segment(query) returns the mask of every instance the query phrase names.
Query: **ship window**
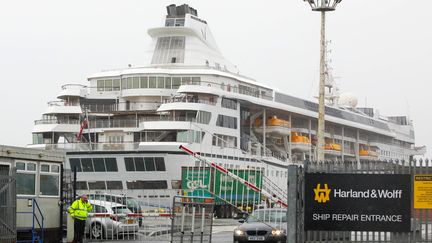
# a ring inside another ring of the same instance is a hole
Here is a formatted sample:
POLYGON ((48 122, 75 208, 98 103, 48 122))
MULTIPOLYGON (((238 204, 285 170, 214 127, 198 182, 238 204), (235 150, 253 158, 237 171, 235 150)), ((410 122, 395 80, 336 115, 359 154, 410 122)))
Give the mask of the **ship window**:
POLYGON ((109 80, 105 80, 105 91, 112 91, 112 85, 113 87, 112 79, 107 79, 109 80))
POLYGON ((128 181, 126 182, 127 186, 127 189, 168 189, 167 181, 162 180, 150 181, 144 181, 139 180, 135 181, 128 181))
POLYGON ((75 167, 77 172, 81 172, 82 171, 80 161, 80 159, 71 159, 73 158, 69 159, 71 171, 72 170, 73 172, 75 167))
POLYGON ((228 128, 237 129, 237 118, 235 117, 228 116, 222 115, 218 115, 218 118, 216 124, 217 126, 224 127, 228 128))
POLYGON ((124 78, 122 80, 122 87, 123 91, 125 89, 127 89, 127 80, 128 79, 124 78))
POLYGON ((156 157, 155 159, 156 171, 166 171, 164 160, 164 158, 162 157, 156 157))
POLYGON ((86 181, 77 181, 76 184, 76 189, 79 190, 88 190, 87 183, 86 181))
POLYGON ((93 158, 93 164, 95 173, 96 172, 104 172, 106 171, 105 167, 104 160, 103 158, 93 158))
POLYGON ((175 19, 171 19, 173 18, 169 19, 166 19, 165 24, 165 26, 169 27, 170 26, 174 26, 175 24, 175 19))
POLYGON ((92 172, 94 171, 93 167, 92 160, 91 158, 84 158, 82 159, 81 160, 82 168, 83 172, 92 172))
POLYGON ((157 77, 157 88, 163 89, 164 87, 164 77, 157 77))
POLYGON ((104 80, 97 80, 97 91, 104 91, 104 80))
POLYGON ((176 57, 172 57, 171 59, 171 63, 176 63, 176 57))
POLYGON ((113 79, 113 91, 117 91, 120 90, 120 79, 113 79))
POLYGON ((133 85, 133 81, 132 77, 128 77, 127 80, 127 87, 128 89, 132 89, 133 85))
POLYGON ((156 77, 149 77, 149 88, 156 88, 156 77))
POLYGON ((106 181, 107 190, 108 189, 123 189, 122 181, 106 181))
POLYGON ((140 86, 140 82, 139 77, 133 77, 133 89, 138 89, 140 86))
POLYGON ((237 110, 237 102, 234 100, 226 98, 222 98, 221 105, 222 107, 230 109, 237 110))
POLYGON ((124 158, 125 162, 126 171, 135 171, 135 167, 133 158, 124 158))
POLYGON ((198 117, 197 122, 200 123, 205 124, 209 124, 211 117, 211 113, 206 111, 199 111, 198 113, 198 117))
POLYGON ((182 85, 186 85, 191 83, 191 78, 189 77, 182 77, 182 85))
POLYGON ((171 89, 171 78, 169 77, 165 77, 165 88, 167 89, 171 89))
POLYGON ((94 181, 90 182, 89 180, 88 185, 89 189, 92 190, 98 189, 101 190, 106 190, 106 188, 105 181, 94 181))
POLYGON ((192 77, 192 84, 195 85, 200 85, 201 79, 200 77, 192 77))
POLYGON ((173 77, 172 80, 172 89, 178 89, 180 87, 181 83, 181 78, 179 77, 173 77))
POLYGON ((155 170, 154 158, 145 158, 145 165, 146 171, 155 171, 156 169, 155 170))
POLYGON ((140 87, 143 88, 148 88, 148 77, 146 76, 144 77, 140 77, 140 87))
POLYGON ((144 160, 143 158, 140 158, 136 157, 138 158, 134 158, 135 167, 136 171, 145 171, 144 160))
POLYGON ((114 172, 118 171, 116 158, 105 158, 105 164, 107 173, 108 172, 114 172))

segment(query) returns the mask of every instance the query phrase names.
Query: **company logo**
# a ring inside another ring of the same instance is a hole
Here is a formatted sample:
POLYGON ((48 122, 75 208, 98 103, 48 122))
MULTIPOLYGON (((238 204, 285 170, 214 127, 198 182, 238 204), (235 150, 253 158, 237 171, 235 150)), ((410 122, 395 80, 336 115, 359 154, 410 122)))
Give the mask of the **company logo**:
POLYGON ((330 195, 331 189, 329 189, 327 183, 324 184, 324 188, 322 189, 321 190, 321 185, 319 182, 314 190, 315 196, 314 200, 318 202, 319 203, 325 203, 330 200, 330 195))
POLYGON ((187 188, 194 190, 197 189, 206 189, 207 187, 202 180, 196 180, 194 181, 188 181, 187 184, 187 188))

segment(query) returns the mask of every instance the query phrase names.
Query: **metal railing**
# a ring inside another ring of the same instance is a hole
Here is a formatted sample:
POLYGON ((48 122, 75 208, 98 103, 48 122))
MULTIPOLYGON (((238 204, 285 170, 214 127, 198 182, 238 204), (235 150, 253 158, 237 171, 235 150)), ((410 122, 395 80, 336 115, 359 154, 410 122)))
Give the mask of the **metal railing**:
POLYGON ((41 119, 39 120, 35 120, 34 123, 35 125, 52 124, 79 124, 79 120, 67 120, 49 119, 41 119))
POLYGON ((39 242, 43 243, 44 239, 44 231, 45 231, 44 227, 44 223, 45 219, 39 206, 35 198, 28 199, 31 200, 32 206, 32 211, 29 211, 17 212, 17 214, 31 214, 32 216, 31 240, 20 240, 15 242, 30 242, 34 243, 35 242, 39 242), (39 214, 39 218, 37 214, 39 214))
POLYGON ((16 170, 7 166, 2 165, 0 168, 0 242, 9 243, 15 243, 17 238, 16 225, 16 170))

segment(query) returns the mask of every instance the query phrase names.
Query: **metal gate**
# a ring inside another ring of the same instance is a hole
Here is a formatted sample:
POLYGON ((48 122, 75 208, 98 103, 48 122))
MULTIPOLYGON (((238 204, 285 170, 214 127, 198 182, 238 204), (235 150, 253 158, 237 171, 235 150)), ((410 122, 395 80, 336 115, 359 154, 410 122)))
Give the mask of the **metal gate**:
MULTIPOLYGON (((414 209, 413 202, 413 195, 411 195, 411 231, 405 233, 383 232, 375 231, 371 232, 349 231, 304 231, 304 201, 305 197, 304 192, 304 177, 306 172, 315 173, 362 174, 409 174, 412 182, 416 175, 432 175, 432 163, 428 160, 408 161, 375 161, 347 162, 337 161, 315 162, 305 161, 302 166, 289 166, 288 171, 288 242, 347 242, 432 242, 432 209, 414 209)), ((414 186, 411 182, 411 191, 414 195, 414 186)))
POLYGON ((185 197, 177 196, 173 198, 173 210, 171 234, 171 242, 181 243, 186 242, 194 243, 195 242, 211 242, 213 215, 214 199, 206 197, 185 197))
POLYGON ((16 241, 16 177, 15 170, 11 168, 7 165, 0 164, 0 242, 8 243, 12 243, 16 241))

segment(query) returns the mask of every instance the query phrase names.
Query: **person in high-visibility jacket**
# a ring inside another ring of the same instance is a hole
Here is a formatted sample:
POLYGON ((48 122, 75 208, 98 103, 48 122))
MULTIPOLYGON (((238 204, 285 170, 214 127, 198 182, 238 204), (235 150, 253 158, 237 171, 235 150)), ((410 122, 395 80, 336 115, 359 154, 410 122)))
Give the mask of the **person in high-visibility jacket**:
POLYGON ((74 220, 74 238, 72 242, 75 243, 81 243, 84 241, 82 241, 84 233, 86 220, 89 212, 92 210, 92 206, 88 201, 87 195, 82 195, 79 199, 75 200, 69 208, 69 212, 71 216, 74 220))

